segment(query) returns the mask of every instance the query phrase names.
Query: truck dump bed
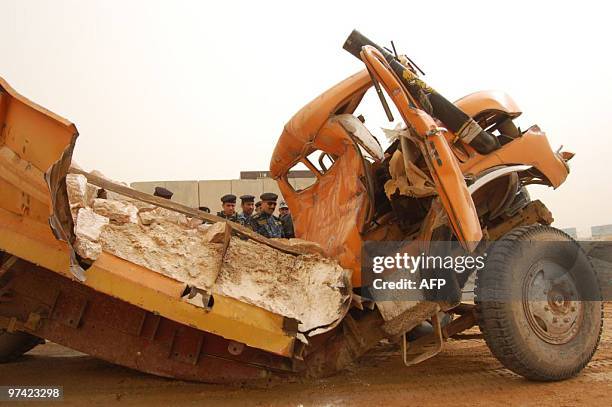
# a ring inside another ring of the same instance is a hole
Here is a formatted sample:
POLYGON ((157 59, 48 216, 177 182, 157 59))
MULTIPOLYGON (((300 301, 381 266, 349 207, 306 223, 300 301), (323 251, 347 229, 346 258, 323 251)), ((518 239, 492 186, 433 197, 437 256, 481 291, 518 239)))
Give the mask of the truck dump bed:
POLYGON ((25 331, 107 360, 152 373, 194 380, 219 381, 266 376, 270 371, 293 372, 302 350, 311 337, 334 328, 346 314, 351 299, 350 273, 322 255, 315 244, 296 240, 282 242, 266 239, 239 225, 179 204, 135 191, 119 183, 71 167, 72 153, 78 134, 75 125, 26 99, 0 78, 0 261, 0 299, 9 298, 0 302, 0 329, 25 331))

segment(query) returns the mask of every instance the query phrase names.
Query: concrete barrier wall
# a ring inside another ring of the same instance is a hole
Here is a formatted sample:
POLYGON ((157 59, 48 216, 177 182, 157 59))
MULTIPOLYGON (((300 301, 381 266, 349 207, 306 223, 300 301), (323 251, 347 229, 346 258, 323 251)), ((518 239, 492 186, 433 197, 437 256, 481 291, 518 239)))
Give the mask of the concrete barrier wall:
POLYGON ((231 180, 211 180, 209 181, 199 181, 199 206, 208 206, 213 214, 216 212, 221 210, 221 206, 220 197, 231 192, 231 180))
POLYGON ((612 224, 607 224, 609 225, 604 225, 592 226, 591 229, 591 233, 593 237, 598 237, 611 236, 612 234, 612 224))
POLYGON ((191 207, 198 207, 198 181, 153 181, 151 182, 136 182, 131 184, 131 187, 139 191, 153 194, 156 186, 163 187, 173 192, 172 200, 191 207))
MULTIPOLYGON (((206 206, 210 208, 212 214, 221 210, 221 204, 220 197, 226 194, 232 193, 238 197, 245 194, 250 194, 255 196, 257 201, 262 193, 267 192, 273 192, 279 195, 279 202, 283 199, 277 184, 274 180, 267 178, 262 179, 224 180, 180 181, 159 181, 135 182, 131 184, 131 187, 140 191, 152 194, 156 186, 160 186, 168 189, 174 193, 172 200, 191 207, 206 206)), ((312 184, 313 179, 289 178, 291 185, 298 188, 312 184)), ((239 198, 236 204, 240 204, 239 198)))
POLYGON ((258 200, 260 195, 264 192, 264 187, 261 179, 255 180, 231 180, 231 193, 239 197, 242 195, 250 194, 256 197, 256 200, 258 200))

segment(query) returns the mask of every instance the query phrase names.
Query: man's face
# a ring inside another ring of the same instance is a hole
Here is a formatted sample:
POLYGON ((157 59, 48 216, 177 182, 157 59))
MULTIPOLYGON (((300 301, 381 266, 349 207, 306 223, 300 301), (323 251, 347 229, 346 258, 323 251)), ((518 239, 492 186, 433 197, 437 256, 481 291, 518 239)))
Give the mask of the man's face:
POLYGON ((274 213, 276 206, 276 202, 272 201, 263 201, 261 207, 261 211, 269 215, 271 215, 274 213))
POLYGON ((253 212, 255 207, 255 203, 253 202, 243 202, 242 204, 241 202, 242 212, 247 215, 251 215, 253 212))
POLYGON ((284 216, 285 215, 289 213, 289 208, 285 207, 281 208, 279 210, 280 215, 284 216))
POLYGON ((230 216, 235 214, 235 203, 234 203, 227 202, 222 204, 222 208, 225 215, 230 216))

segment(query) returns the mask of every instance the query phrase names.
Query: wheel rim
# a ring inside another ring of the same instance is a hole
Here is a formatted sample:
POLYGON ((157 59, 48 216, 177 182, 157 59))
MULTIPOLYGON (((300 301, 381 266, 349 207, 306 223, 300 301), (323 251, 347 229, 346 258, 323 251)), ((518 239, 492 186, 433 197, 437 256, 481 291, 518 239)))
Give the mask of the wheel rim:
POLYGON ((573 339, 579 331, 583 316, 583 304, 579 300, 578 293, 573 277, 565 268, 551 261, 545 260, 536 263, 531 267, 524 282, 522 300, 523 308, 529 324, 538 337, 551 344, 564 344, 573 339))

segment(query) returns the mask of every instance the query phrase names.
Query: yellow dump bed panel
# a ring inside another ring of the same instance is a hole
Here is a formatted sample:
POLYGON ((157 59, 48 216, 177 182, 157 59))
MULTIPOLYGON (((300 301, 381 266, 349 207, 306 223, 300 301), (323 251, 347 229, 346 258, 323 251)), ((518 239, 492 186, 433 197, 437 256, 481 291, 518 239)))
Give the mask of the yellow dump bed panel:
MULTIPOLYGON (((67 241, 72 228, 72 220, 69 213, 65 182, 78 132, 74 124, 19 95, 0 77, 0 250, 41 266, 69 278, 74 279, 70 269, 73 252, 67 241)), ((292 356, 295 338, 284 330, 285 318, 258 307, 220 296, 214 296, 214 305, 210 311, 188 302, 182 297, 185 284, 104 252, 85 273, 86 278, 82 283, 96 290, 181 323, 257 348, 285 356, 292 356)))

